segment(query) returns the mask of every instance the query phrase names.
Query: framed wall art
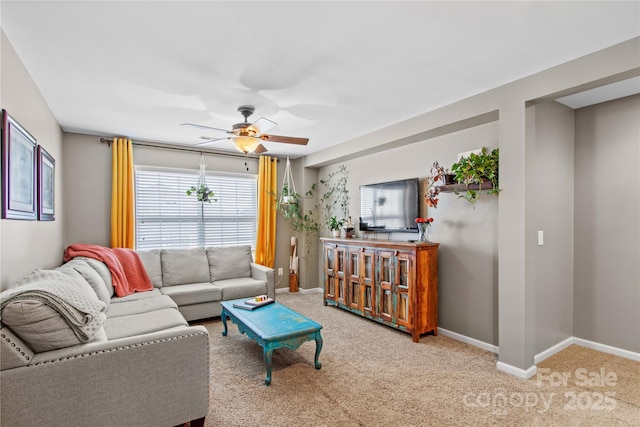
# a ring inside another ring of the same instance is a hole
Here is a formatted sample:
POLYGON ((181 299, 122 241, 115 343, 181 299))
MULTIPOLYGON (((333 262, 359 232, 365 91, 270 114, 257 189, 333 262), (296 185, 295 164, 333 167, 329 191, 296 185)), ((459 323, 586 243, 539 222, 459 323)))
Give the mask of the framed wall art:
POLYGON ((51 221, 55 220, 55 160, 42 146, 37 145, 37 180, 38 220, 51 221))
POLYGON ((2 110, 2 148, 1 152, 2 160, 2 218, 9 219, 32 220, 37 219, 36 186, 36 140, 8 114, 6 110, 2 110))

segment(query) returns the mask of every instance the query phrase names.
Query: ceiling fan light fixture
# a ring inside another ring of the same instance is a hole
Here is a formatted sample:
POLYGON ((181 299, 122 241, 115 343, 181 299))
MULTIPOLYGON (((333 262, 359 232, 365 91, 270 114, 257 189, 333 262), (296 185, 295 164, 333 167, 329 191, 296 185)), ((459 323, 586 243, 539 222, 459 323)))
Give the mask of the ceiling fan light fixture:
POLYGON ((251 152, 254 152, 260 143, 260 140, 256 138, 247 136, 239 136, 231 138, 236 148, 241 152, 247 154, 251 152))

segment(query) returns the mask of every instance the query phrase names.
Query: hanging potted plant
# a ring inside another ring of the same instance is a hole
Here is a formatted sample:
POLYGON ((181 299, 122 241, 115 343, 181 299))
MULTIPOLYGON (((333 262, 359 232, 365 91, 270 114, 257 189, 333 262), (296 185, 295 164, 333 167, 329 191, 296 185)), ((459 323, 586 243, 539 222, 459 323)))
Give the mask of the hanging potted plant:
POLYGON ((217 199, 214 198, 215 195, 213 191, 208 188, 205 183, 200 183, 196 186, 191 186, 186 192, 187 196, 195 195, 198 201, 211 203, 211 201, 217 202, 217 199))
POLYGON ((495 149, 490 153, 487 152, 487 147, 482 147, 480 154, 472 153, 467 157, 462 157, 457 162, 452 165, 452 170, 455 176, 457 182, 465 185, 466 190, 465 194, 460 194, 456 191, 459 196, 464 198, 474 206, 481 196, 481 190, 483 187, 483 183, 492 183, 488 189, 487 194, 491 194, 498 196, 500 190, 498 186, 499 160, 499 149, 495 149))
MULTIPOLYGON (((318 231, 318 225, 311 211, 307 213, 303 212, 302 196, 296 192, 289 157, 287 161, 280 195, 274 195, 276 198, 275 203, 275 207, 292 226, 295 232, 303 231, 307 233, 307 240, 310 240, 309 233, 318 231)), ((308 197, 312 190, 306 193, 308 197)))

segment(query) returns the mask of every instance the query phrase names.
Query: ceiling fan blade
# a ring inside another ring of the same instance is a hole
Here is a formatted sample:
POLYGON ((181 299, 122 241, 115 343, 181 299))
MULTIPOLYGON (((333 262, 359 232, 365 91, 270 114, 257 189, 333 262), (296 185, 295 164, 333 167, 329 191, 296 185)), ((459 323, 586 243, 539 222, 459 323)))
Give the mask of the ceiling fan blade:
POLYGON ((259 144, 254 151, 254 154, 260 154, 268 151, 264 145, 260 144, 259 144))
POLYGON ((258 136, 278 125, 276 123, 263 117, 261 117, 248 127, 247 129, 254 130, 258 136))
POLYGON ((194 144, 194 146, 200 146, 216 142, 226 140, 229 138, 212 138, 201 142, 194 144))
POLYGON ((231 133, 230 131, 223 129, 212 127, 197 124, 189 123, 182 123, 181 126, 193 127, 201 129, 212 130, 222 132, 229 134, 231 133))
POLYGON ((307 145, 309 138, 303 138, 293 137, 274 135, 264 135, 264 134, 260 136, 260 139, 271 142, 277 142, 302 145, 307 145))

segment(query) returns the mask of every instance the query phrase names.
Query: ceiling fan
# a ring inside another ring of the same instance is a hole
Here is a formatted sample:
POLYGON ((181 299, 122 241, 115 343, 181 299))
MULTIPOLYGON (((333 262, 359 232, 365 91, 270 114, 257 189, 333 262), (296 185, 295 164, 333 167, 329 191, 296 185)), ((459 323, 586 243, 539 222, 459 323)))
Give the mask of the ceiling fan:
POLYGON ((227 130, 213 127, 190 123, 182 123, 181 126, 186 126, 209 130, 210 131, 223 132, 230 136, 218 138, 200 137, 207 140, 195 145, 202 145, 224 140, 230 139, 237 149, 245 154, 252 153, 258 154, 268 151, 260 141, 305 145, 309 142, 309 138, 303 138, 264 134, 278 124, 263 117, 260 118, 253 123, 249 123, 247 119, 253 114, 255 110, 254 106, 248 105, 242 105, 237 109, 244 116, 244 122, 234 124, 231 130, 227 130))

